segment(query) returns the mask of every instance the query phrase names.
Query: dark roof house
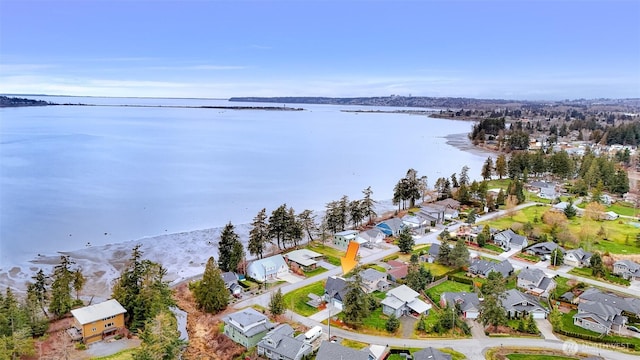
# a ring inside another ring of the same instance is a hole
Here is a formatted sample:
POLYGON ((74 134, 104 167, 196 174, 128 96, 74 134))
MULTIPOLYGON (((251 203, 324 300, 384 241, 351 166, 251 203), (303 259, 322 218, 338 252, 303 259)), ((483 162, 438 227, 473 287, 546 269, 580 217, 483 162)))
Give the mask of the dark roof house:
POLYGON ((369 360, 369 352, 365 350, 356 350, 352 348, 346 347, 338 343, 334 343, 327 341, 323 341, 319 348, 316 356, 316 360, 337 360, 341 359, 348 360, 369 360))
POLYGON ((496 262, 479 259, 474 259, 468 269, 469 273, 473 275, 484 277, 488 276, 490 272, 494 271, 502 274, 505 278, 509 276, 513 273, 514 269, 510 262, 508 260, 504 260, 501 262, 496 262))
POLYGON ((257 345, 257 352, 259 356, 262 356, 272 360, 300 360, 306 355, 310 354, 312 350, 312 345, 304 341, 304 337, 294 337, 294 330, 289 324, 282 324, 269 331, 257 345))
POLYGON ((413 360, 450 360, 453 358, 450 354, 446 354, 432 347, 426 348, 413 353, 413 360))

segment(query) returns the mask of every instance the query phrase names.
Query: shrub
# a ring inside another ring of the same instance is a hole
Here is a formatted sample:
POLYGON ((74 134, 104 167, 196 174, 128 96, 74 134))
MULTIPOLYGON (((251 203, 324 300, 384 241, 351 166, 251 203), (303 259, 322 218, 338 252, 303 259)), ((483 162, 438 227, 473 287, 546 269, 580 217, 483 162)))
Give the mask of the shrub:
POLYGON ((400 325, 400 321, 397 319, 395 315, 391 315, 391 316, 387 321, 385 325, 386 330, 391 333, 393 333, 398 329, 400 325))

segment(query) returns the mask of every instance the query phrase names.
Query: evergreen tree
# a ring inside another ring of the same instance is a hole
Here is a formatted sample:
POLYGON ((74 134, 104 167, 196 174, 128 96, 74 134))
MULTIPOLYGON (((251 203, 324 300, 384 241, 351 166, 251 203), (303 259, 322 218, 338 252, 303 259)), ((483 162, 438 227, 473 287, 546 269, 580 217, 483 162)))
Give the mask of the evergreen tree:
POLYGON ((195 301, 199 308, 203 311, 211 313, 217 313, 223 310, 227 307, 229 300, 229 293, 225 286, 220 270, 217 266, 213 257, 210 257, 207 262, 202 279, 192 284, 190 287, 193 293, 195 301))
POLYGON ((133 360, 176 360, 180 358, 181 349, 186 343, 180 339, 180 334, 177 328, 177 322, 173 314, 167 311, 160 312, 146 323, 143 331, 140 336, 142 343, 140 347, 133 355, 133 360))
POLYGON ((451 182, 451 186, 454 188, 458 188, 459 186, 459 184, 456 173, 454 173, 450 176, 451 182))
POLYGON ((497 158, 496 160, 495 167, 496 174, 498 175, 500 180, 507 174, 507 162, 506 157, 504 154, 500 154, 497 158))
POLYGON ((288 212, 287 211, 286 204, 283 204, 274 210, 269 218, 269 235, 271 239, 275 239, 279 250, 282 250, 282 246, 285 238, 286 238, 288 212))
POLYGON ((484 164, 482 168, 481 175, 483 179, 487 180, 491 179, 491 176, 493 172, 493 161, 491 157, 488 157, 484 164))
POLYGON ((223 272, 230 271, 235 272, 244 255, 244 250, 238 235, 235 232, 234 227, 230 221, 222 230, 218 247, 219 253, 219 267, 223 272))
POLYGON ((570 219, 574 218, 577 214, 577 210, 575 209, 573 199, 570 198, 568 202, 568 204, 564 210, 564 213, 567 218, 570 219))
POLYGON ((248 250, 251 255, 256 256, 260 259, 264 258, 263 257, 266 246, 269 241, 269 227, 267 223, 267 217, 265 207, 254 218, 252 224, 252 228, 249 233, 248 250))
POLYGON ((51 300, 49 306, 49 311, 56 316, 60 317, 67 313, 71 310, 73 302, 71 295, 71 290, 73 279, 71 265, 75 263, 71 261, 68 256, 63 255, 59 264, 55 266, 52 276, 53 281, 51 287, 51 300))
POLYGON ((506 201, 506 196, 502 188, 501 188, 498 193, 496 200, 496 204, 499 206, 505 205, 506 201))
POLYGON ((468 213, 466 222, 469 224, 474 224, 476 221, 476 211, 475 209, 471 209, 468 213))
POLYGON ((506 282, 504 278, 501 273, 492 271, 488 274, 486 284, 482 285, 481 289, 482 293, 486 296, 492 296, 497 297, 505 292, 506 288, 506 282))
POLYGON ((392 314, 387 321, 385 325, 387 332, 391 333, 395 333, 400 326, 400 322, 398 318, 393 314, 392 314))
POLYGON ((528 320, 527 322, 526 331, 531 334, 538 334, 539 332, 539 330, 535 321, 532 315, 533 314, 529 314, 528 320))
MULTIPOLYGON (((318 227, 315 221, 315 216, 312 210, 307 209, 301 212, 298 216, 298 222, 302 228, 306 233, 309 241, 314 241, 312 234, 318 232, 318 227)), ((363 208, 363 212, 365 211, 363 208)))
POLYGON ((371 224, 377 215, 375 211, 375 202, 371 197, 373 193, 371 186, 362 191, 364 196, 362 200, 362 205, 364 216, 368 218, 368 222, 371 224))
POLYGON ((401 252, 405 253, 409 253, 412 251, 413 247, 415 244, 415 242, 408 228, 405 228, 401 231, 398 242, 398 246, 401 252))
POLYGON ((354 227, 358 227, 360 226, 362 221, 365 217, 361 203, 361 200, 352 200, 349 205, 349 216, 350 220, 354 227))
POLYGON ((37 303, 41 309, 45 317, 48 316, 44 306, 49 297, 47 286, 48 276, 45 275, 42 269, 39 269, 36 275, 32 277, 34 283, 28 285, 28 292, 30 292, 33 298, 37 303))
POLYGON ((421 315, 417 323, 416 328, 417 331, 425 332, 426 330, 426 321, 424 315, 421 315))
POLYGON ((299 244, 299 243, 303 236, 303 229, 301 224, 297 220, 295 212, 293 208, 289 208, 288 215, 286 221, 285 243, 285 247, 290 247, 291 243, 296 248, 299 244))
POLYGON ((280 315, 284 313, 285 309, 285 305, 283 295, 281 289, 279 288, 276 292, 271 294, 271 296, 269 304, 269 309, 272 315, 280 315))
MULTIPOLYGON (((458 268, 465 266, 469 264, 469 252, 465 242, 463 239, 458 239, 454 247, 451 252, 449 263, 451 265, 458 268)), ((441 249, 442 251, 442 246, 441 249)))
POLYGON ((550 262, 552 266, 558 266, 563 264, 564 260, 564 256, 562 252, 559 247, 555 249, 554 249, 550 255, 550 262))
POLYGON ((480 314, 478 320, 485 326, 493 325, 496 332, 498 325, 505 325, 507 322, 506 310, 504 309, 498 296, 494 295, 488 295, 490 296, 485 296, 484 301, 480 305, 480 314))
POLYGON ((79 300, 79 294, 82 289, 83 288, 86 281, 86 280, 82 273, 80 269, 76 269, 73 273, 72 275, 73 277, 73 281, 72 286, 76 293, 76 300, 79 300))
POLYGON ((436 261, 438 263, 449 267, 451 254, 452 251, 449 245, 448 241, 442 241, 438 255, 436 261))
POLYGON ((363 283, 360 273, 360 268, 356 267, 354 270, 353 280, 349 282, 348 287, 343 304, 344 321, 352 326, 356 327, 360 326, 365 318, 369 316, 370 310, 368 296, 362 289, 363 283))
POLYGON ((590 261, 590 266, 592 271, 592 275, 596 277, 601 277, 605 275, 605 270, 603 262, 601 257, 599 253, 595 253, 591 256, 590 261))

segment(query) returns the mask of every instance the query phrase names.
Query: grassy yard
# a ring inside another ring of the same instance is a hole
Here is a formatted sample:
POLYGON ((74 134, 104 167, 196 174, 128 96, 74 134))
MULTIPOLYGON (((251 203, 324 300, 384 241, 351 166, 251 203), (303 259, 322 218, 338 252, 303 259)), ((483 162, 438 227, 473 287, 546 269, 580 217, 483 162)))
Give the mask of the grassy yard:
POLYGON ((387 271, 386 269, 381 266, 373 264, 369 264, 364 267, 366 268, 370 268, 374 269, 383 273, 386 273, 387 271))
POLYGON ((620 277, 611 274, 607 274, 602 278, 598 278, 592 275, 592 272, 590 268, 574 268, 568 272, 571 274, 583 277, 612 283, 624 286, 629 286, 630 284, 629 280, 626 280, 620 277))
POLYGON ((324 281, 319 281, 306 286, 288 293, 283 296, 286 307, 303 316, 309 316, 317 312, 319 310, 310 306, 305 303, 311 299, 307 296, 310 292, 320 296, 324 294, 324 281))
POLYGON ((470 285, 460 283, 448 280, 432 288, 427 290, 426 293, 434 302, 439 302, 441 294, 444 292, 472 292, 472 286, 470 285))
POLYGON ((498 246, 491 244, 485 244, 485 246, 480 249, 487 249, 495 252, 499 254, 500 253, 504 252, 504 250, 498 246))
POLYGON ((528 254, 522 253, 520 253, 515 256, 517 258, 530 261, 536 263, 540 261, 540 257, 528 254))
POLYGON ((436 263, 423 263, 423 267, 428 270, 430 271, 433 276, 440 276, 453 270, 455 269, 436 263))
POLYGON ((339 250, 329 246, 314 242, 314 243, 310 244, 307 248, 318 253, 323 254, 325 261, 333 265, 337 266, 341 266, 340 257, 344 257, 344 251, 339 250))
POLYGON ((568 285, 568 283, 569 279, 562 277, 558 276, 554 278, 555 283, 556 282, 557 286, 554 292, 557 296, 555 297, 559 297, 563 294, 571 290, 572 286, 568 285))
POLYGON ((304 273, 306 277, 312 277, 314 276, 325 272, 329 270, 319 266, 313 270, 309 271, 305 271, 304 273))
MULTIPOLYGON (((573 317, 577 312, 577 310, 573 310, 566 314, 563 314, 562 319, 562 327, 564 330, 576 333, 594 336, 601 336, 598 333, 588 330, 582 328, 573 324, 573 317)), ((611 341, 615 343, 631 343, 635 344, 636 348, 640 348, 640 338, 626 337, 614 335, 608 335, 603 337, 603 339, 611 341)))

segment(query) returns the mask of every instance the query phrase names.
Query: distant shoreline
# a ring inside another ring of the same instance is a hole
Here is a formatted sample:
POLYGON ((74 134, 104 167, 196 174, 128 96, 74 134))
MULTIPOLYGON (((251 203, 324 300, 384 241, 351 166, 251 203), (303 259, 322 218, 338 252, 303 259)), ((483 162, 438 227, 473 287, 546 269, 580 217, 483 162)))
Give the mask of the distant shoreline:
POLYGON ((128 107, 151 108, 174 108, 197 109, 209 109, 232 110, 258 110, 281 111, 304 111, 304 108, 279 107, 273 106, 213 106, 203 105, 199 106, 181 105, 141 105, 119 104, 111 105, 113 104, 84 104, 80 103, 76 104, 68 103, 62 104, 49 104, 55 106, 80 106, 103 107, 128 107))

